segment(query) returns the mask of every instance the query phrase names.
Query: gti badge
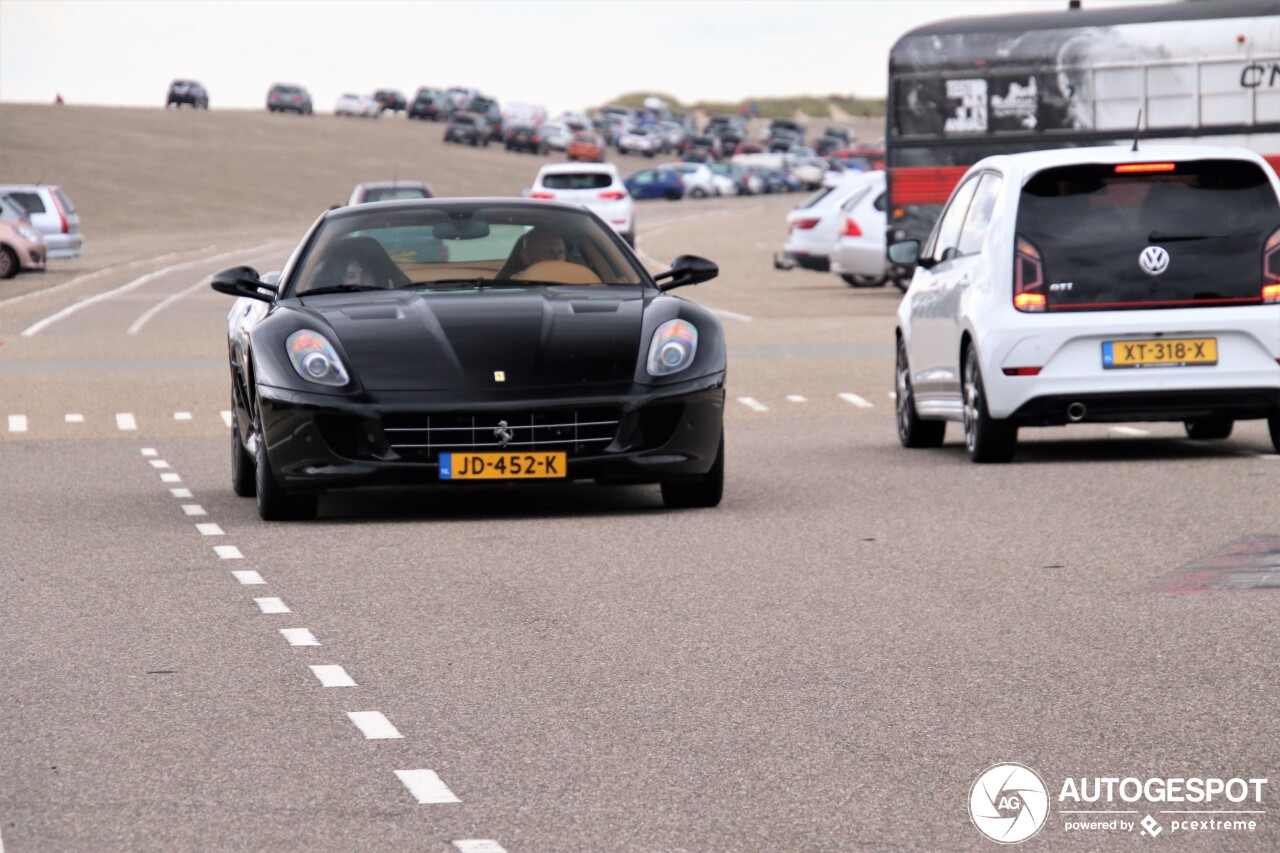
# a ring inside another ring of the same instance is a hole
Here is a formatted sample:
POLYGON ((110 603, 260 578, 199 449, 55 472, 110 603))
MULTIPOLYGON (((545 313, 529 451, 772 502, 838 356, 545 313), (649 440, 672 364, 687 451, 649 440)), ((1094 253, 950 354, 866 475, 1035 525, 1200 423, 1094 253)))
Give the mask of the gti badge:
POLYGON ((495 382, 505 382, 505 371, 496 370, 493 374, 495 382))
POLYGON ((1158 246, 1147 246, 1140 255, 1139 263, 1144 272, 1152 276, 1158 276, 1167 270, 1170 260, 1167 251, 1158 246))
POLYGON ((513 438, 514 434, 505 420, 500 420, 493 432, 494 436, 498 439, 502 447, 506 447, 513 438))

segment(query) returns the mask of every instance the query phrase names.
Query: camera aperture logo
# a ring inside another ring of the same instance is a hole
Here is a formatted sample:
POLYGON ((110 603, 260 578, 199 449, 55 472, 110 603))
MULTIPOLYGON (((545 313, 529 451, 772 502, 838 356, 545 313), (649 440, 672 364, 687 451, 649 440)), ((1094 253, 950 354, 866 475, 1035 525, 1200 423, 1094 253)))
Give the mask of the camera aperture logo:
POLYGON ((969 800, 969 811, 972 822, 983 835, 996 842, 1007 844, 1019 843, 1032 837, 1043 827, 1049 813, 1049 799, 1046 785, 1037 773, 1024 765, 1013 763, 1002 763, 990 767, 979 776, 971 789, 969 800))

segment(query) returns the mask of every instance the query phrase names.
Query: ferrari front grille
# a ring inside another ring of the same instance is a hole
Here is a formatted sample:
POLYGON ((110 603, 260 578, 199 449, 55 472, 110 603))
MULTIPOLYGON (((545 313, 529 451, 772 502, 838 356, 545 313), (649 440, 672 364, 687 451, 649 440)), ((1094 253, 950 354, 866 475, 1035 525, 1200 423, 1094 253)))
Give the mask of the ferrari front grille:
POLYGON ((383 432, 390 448, 403 458, 432 461, 439 452, 488 452, 525 450, 534 448, 564 450, 570 457, 595 454, 603 450, 616 436, 620 420, 619 409, 602 407, 585 409, 534 410, 511 413, 423 414, 387 415, 383 421, 383 432))

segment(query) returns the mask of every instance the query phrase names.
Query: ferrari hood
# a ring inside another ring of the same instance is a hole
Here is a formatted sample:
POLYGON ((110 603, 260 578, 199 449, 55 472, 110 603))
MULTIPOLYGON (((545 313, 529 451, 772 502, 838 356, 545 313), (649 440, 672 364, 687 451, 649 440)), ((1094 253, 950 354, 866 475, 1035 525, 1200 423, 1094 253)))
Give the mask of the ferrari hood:
POLYGON ((632 381, 636 368, 645 300, 641 287, 523 287, 426 293, 355 294, 302 298, 308 310, 321 315, 338 337, 355 377, 369 391, 513 389, 632 381))

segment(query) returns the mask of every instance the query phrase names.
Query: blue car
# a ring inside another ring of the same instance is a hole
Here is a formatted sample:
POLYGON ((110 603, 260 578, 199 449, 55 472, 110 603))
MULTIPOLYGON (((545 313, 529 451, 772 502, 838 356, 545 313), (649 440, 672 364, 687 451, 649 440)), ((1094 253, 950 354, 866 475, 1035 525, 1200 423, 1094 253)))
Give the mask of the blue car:
POLYGON ((663 168, 653 168, 639 171, 627 177, 623 182, 633 198, 637 200, 663 198, 670 200, 680 200, 684 194, 683 180, 679 174, 671 170, 663 168))

